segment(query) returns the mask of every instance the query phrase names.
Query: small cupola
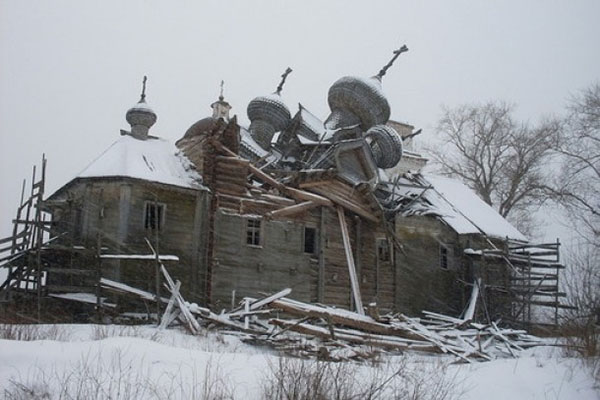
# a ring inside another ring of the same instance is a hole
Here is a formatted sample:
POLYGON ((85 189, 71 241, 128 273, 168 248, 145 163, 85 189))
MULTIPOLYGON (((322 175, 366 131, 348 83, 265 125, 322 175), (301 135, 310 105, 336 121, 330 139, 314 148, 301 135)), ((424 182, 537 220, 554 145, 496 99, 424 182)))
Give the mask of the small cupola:
POLYGON ((224 100, 223 91, 224 81, 221 81, 221 87, 220 91, 219 100, 211 104, 211 108, 213 109, 213 113, 212 118, 217 119, 223 119, 228 122, 230 118, 229 116, 229 112, 232 108, 230 104, 224 100))
POLYGON ((148 105, 145 100, 146 96, 145 92, 146 88, 147 77, 144 76, 141 96, 139 102, 127 111, 126 116, 126 120, 131 126, 131 135, 139 139, 144 140, 148 138, 148 130, 157 122, 157 115, 148 105))

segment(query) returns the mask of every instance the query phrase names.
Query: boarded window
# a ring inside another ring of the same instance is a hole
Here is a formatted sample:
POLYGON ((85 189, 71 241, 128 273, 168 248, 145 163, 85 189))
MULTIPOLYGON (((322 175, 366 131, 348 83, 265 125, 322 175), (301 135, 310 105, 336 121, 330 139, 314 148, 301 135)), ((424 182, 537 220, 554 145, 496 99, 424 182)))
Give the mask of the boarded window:
POLYGON ((387 262, 391 261, 391 252, 388 239, 383 238, 379 238, 381 239, 377 239, 377 256, 379 261, 383 262, 387 262))
POLYGON ((448 269, 448 250, 445 246, 441 245, 440 246, 440 267, 443 269, 448 269))
POLYGON ((144 226, 146 229, 161 230, 164 224, 164 212, 165 208, 164 204, 152 202, 145 202, 144 222, 144 226))
POLYGON ((247 231, 246 244, 253 246, 261 246, 261 219, 247 219, 247 231))
POLYGON ((312 227, 304 227, 304 238, 303 243, 304 249, 304 253, 313 254, 317 254, 317 232, 316 228, 312 227))

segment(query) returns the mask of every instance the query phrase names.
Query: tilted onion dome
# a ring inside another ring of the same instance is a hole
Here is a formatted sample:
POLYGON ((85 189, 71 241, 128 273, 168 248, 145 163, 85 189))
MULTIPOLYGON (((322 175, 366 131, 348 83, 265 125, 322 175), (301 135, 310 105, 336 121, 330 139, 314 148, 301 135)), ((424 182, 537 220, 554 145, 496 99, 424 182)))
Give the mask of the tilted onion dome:
POLYGON ((281 98, 280 94, 287 76, 292 70, 288 67, 286 71, 282 76, 282 79, 275 93, 265 96, 259 96, 255 98, 248 104, 247 111, 247 115, 251 122, 249 129, 254 139, 263 149, 267 150, 270 146, 273 135, 277 132, 286 128, 291 120, 291 114, 288 108, 281 98))
POLYGON ((266 96, 258 96, 249 103, 247 109, 248 118, 252 121, 257 120, 262 120, 270 123, 278 131, 285 128, 291 119, 291 115, 289 109, 282 99, 280 95, 274 93, 266 96))
POLYGON ((391 168, 395 166, 401 159, 403 150, 401 137, 394 128, 386 125, 376 125, 369 129, 365 136, 370 145, 372 154, 377 166, 384 169, 391 168))
POLYGON ((390 107, 388 102, 382 91, 380 78, 376 77, 366 78, 347 76, 336 81, 329 90, 328 95, 328 102, 331 112, 325 123, 326 127, 333 130, 343 127, 359 124, 364 132, 374 125, 383 124, 387 122, 390 116, 390 107))
POLYGON ((157 115, 148 105, 145 100, 145 92, 147 77, 144 75, 143 88, 140 101, 127 111, 126 116, 126 120, 131 126, 131 134, 139 138, 147 138, 149 129, 157 122, 157 115))
POLYGON ((401 48, 393 51, 393 57, 376 75, 370 78, 363 78, 347 76, 340 79, 331 86, 328 93, 328 102, 331 112, 325 123, 327 129, 334 130, 359 124, 363 132, 376 125, 386 123, 390 116, 390 106, 382 91, 381 82, 383 77, 399 55, 409 50, 404 44, 401 48))

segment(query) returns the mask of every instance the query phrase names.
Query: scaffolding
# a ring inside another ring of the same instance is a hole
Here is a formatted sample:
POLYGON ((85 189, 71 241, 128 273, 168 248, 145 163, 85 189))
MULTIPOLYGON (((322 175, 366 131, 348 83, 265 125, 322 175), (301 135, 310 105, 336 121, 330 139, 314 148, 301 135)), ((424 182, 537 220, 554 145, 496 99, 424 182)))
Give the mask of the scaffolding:
POLYGON ((566 267, 561 263, 560 254, 560 242, 534 244, 514 242, 507 239, 502 249, 497 247, 481 250, 480 254, 486 261, 499 262, 505 265, 508 271, 507 278, 504 286, 496 289, 508 295, 511 303, 510 314, 505 316, 511 323, 522 326, 545 325, 539 321, 535 322, 537 310, 542 311, 537 314, 543 314, 545 309, 551 312, 552 325, 558 325, 559 319, 559 309, 573 308, 560 301, 567 296, 565 292, 561 291, 559 283, 560 273, 566 267))

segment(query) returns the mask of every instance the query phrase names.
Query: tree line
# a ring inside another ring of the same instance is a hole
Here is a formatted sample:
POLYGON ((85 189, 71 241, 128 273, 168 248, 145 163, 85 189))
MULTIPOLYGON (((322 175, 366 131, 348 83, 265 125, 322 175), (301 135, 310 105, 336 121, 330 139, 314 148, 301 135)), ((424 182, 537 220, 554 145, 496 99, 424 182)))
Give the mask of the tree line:
POLYGON ((577 338, 575 349, 581 354, 596 360, 593 368, 596 379, 600 380, 600 336, 598 332, 600 319, 600 83, 595 83, 571 96, 562 117, 546 118, 535 124, 517 121, 514 116, 514 106, 500 101, 444 108, 435 130, 442 144, 430 149, 430 154, 440 173, 460 179, 525 234, 531 234, 537 223, 531 216, 544 203, 550 202, 562 208, 568 217, 570 227, 579 237, 579 245, 572 247, 567 253, 567 271, 564 282, 568 295, 568 302, 577 309, 564 314, 564 323, 572 337, 577 338))
POLYGON ((460 179, 472 189, 485 201, 527 234, 536 223, 529 217, 543 203, 551 201, 563 207, 572 222, 572 227, 586 242, 595 247, 600 247, 600 84, 594 84, 569 98, 564 117, 546 118, 535 124, 517 121, 514 116, 514 105, 499 101, 493 101, 482 104, 471 104, 450 108, 444 108, 436 127, 436 133, 442 144, 431 149, 429 153, 441 173, 460 179))

